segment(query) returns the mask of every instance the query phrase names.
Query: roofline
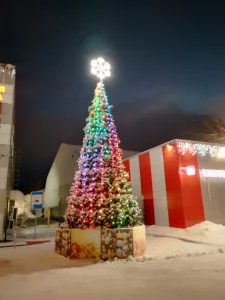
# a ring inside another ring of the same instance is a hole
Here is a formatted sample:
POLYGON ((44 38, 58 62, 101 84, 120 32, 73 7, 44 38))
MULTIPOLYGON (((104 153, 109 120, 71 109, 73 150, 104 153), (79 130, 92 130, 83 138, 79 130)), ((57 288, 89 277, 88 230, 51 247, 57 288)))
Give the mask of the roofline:
POLYGON ((178 139, 173 140, 176 141, 184 142, 195 143, 201 144, 216 145, 220 145, 224 143, 218 143, 208 142, 196 141, 192 140, 178 139))
POLYGON ((141 154, 143 154, 150 151, 151 150, 167 145, 174 142, 178 142, 191 143, 203 144, 216 145, 220 145, 224 143, 213 143, 197 141, 192 140, 180 139, 174 139, 172 140, 171 140, 159 145, 144 151, 125 159, 122 161, 125 161, 138 156, 141 154))
POLYGON ((75 145, 66 143, 61 143, 59 147, 60 148, 62 146, 68 146, 72 147, 77 148, 77 149, 83 147, 79 145, 75 145))

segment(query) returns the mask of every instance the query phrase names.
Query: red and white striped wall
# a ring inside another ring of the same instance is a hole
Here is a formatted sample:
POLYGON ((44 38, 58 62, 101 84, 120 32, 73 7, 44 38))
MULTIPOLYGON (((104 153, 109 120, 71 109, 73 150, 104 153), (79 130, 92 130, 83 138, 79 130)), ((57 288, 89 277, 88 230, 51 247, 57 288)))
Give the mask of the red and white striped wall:
POLYGON ((179 170, 190 165, 198 171, 198 160, 197 155, 193 155, 189 154, 180 156, 177 151, 171 151, 172 147, 176 148, 176 141, 169 144, 160 146, 147 151, 124 161, 125 167, 130 176, 133 194, 139 198, 143 197, 143 203, 144 221, 145 225, 157 225, 184 228, 194 225, 205 220, 199 171, 191 176, 187 176, 184 174, 180 174, 179 170))

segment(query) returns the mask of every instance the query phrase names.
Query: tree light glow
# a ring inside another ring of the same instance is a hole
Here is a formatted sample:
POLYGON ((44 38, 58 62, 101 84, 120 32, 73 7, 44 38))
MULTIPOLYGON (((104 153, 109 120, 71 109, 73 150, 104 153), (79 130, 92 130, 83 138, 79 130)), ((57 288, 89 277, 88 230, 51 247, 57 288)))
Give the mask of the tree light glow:
POLYGON ((120 142, 116 129, 115 123, 111 111, 111 105, 109 104, 104 85, 102 80, 96 84, 95 95, 91 105, 88 109, 89 113, 84 130, 85 133, 78 163, 79 170, 76 171, 70 194, 68 198, 68 205, 65 217, 68 227, 71 228, 91 229, 99 227, 112 228, 126 228, 135 226, 141 224, 140 211, 136 198, 132 193, 131 184, 129 180, 129 176, 126 172, 122 160, 122 152, 119 146, 120 142))
POLYGON ((110 68, 110 64, 106 62, 103 58, 99 58, 95 60, 92 60, 91 63, 91 73, 95 75, 96 75, 102 82, 105 77, 109 77, 111 75, 110 68))

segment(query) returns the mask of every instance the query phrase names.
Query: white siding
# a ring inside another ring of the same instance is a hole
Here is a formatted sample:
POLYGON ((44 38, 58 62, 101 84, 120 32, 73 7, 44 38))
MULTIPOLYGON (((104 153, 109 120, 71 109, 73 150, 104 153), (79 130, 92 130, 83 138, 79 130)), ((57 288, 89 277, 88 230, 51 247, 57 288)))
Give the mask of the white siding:
POLYGON ((169 226, 169 225, 167 198, 165 180, 164 167, 163 156, 161 146, 150 151, 151 170, 152 176, 153 201, 154 201, 155 220, 155 224, 163 226, 169 226))
POLYGON ((143 210, 143 204, 141 190, 140 174, 139 163, 139 158, 140 157, 136 156, 130 159, 130 173, 132 190, 133 196, 134 194, 137 198, 138 196, 138 204, 141 210, 143 210))
POLYGON ((4 167, 0 168, 0 189, 6 189, 7 179, 7 175, 8 175, 7 173, 8 169, 7 167, 4 167))
POLYGON ((11 131, 12 125, 10 124, 1 124, 0 127, 0 144, 3 145, 10 145, 11 135, 11 131))
POLYGON ((2 99, 3 97, 3 102, 2 100, 3 104, 5 103, 9 104, 13 104, 13 94, 3 94, 2 99))
POLYGON ((206 178, 202 176, 201 171, 202 169, 217 170, 225 170, 225 158, 210 157, 209 155, 202 157, 198 154, 198 161, 200 181, 201 187, 203 206, 204 208, 205 220, 220 224, 220 223, 225 224, 225 178, 206 178))

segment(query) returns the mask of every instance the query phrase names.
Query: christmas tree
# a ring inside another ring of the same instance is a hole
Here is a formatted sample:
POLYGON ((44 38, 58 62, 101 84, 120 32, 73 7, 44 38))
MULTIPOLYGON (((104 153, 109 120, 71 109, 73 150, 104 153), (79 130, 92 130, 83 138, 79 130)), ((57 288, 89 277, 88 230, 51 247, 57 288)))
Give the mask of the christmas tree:
POLYGON ((140 210, 138 206, 136 198, 131 193, 131 186, 121 158, 122 152, 119 146, 119 141, 111 111, 111 107, 108 101, 103 82, 103 78, 110 75, 109 71, 110 67, 103 59, 99 59, 92 62, 92 72, 101 78, 95 90, 95 95, 92 104, 89 108, 89 115, 86 121, 86 125, 84 129, 85 135, 83 140, 83 144, 78 162, 79 169, 75 174, 74 182, 71 188, 71 193, 68 199, 68 205, 65 218, 69 228, 94 228, 100 226, 110 228, 117 228, 132 227, 140 224, 140 210))

